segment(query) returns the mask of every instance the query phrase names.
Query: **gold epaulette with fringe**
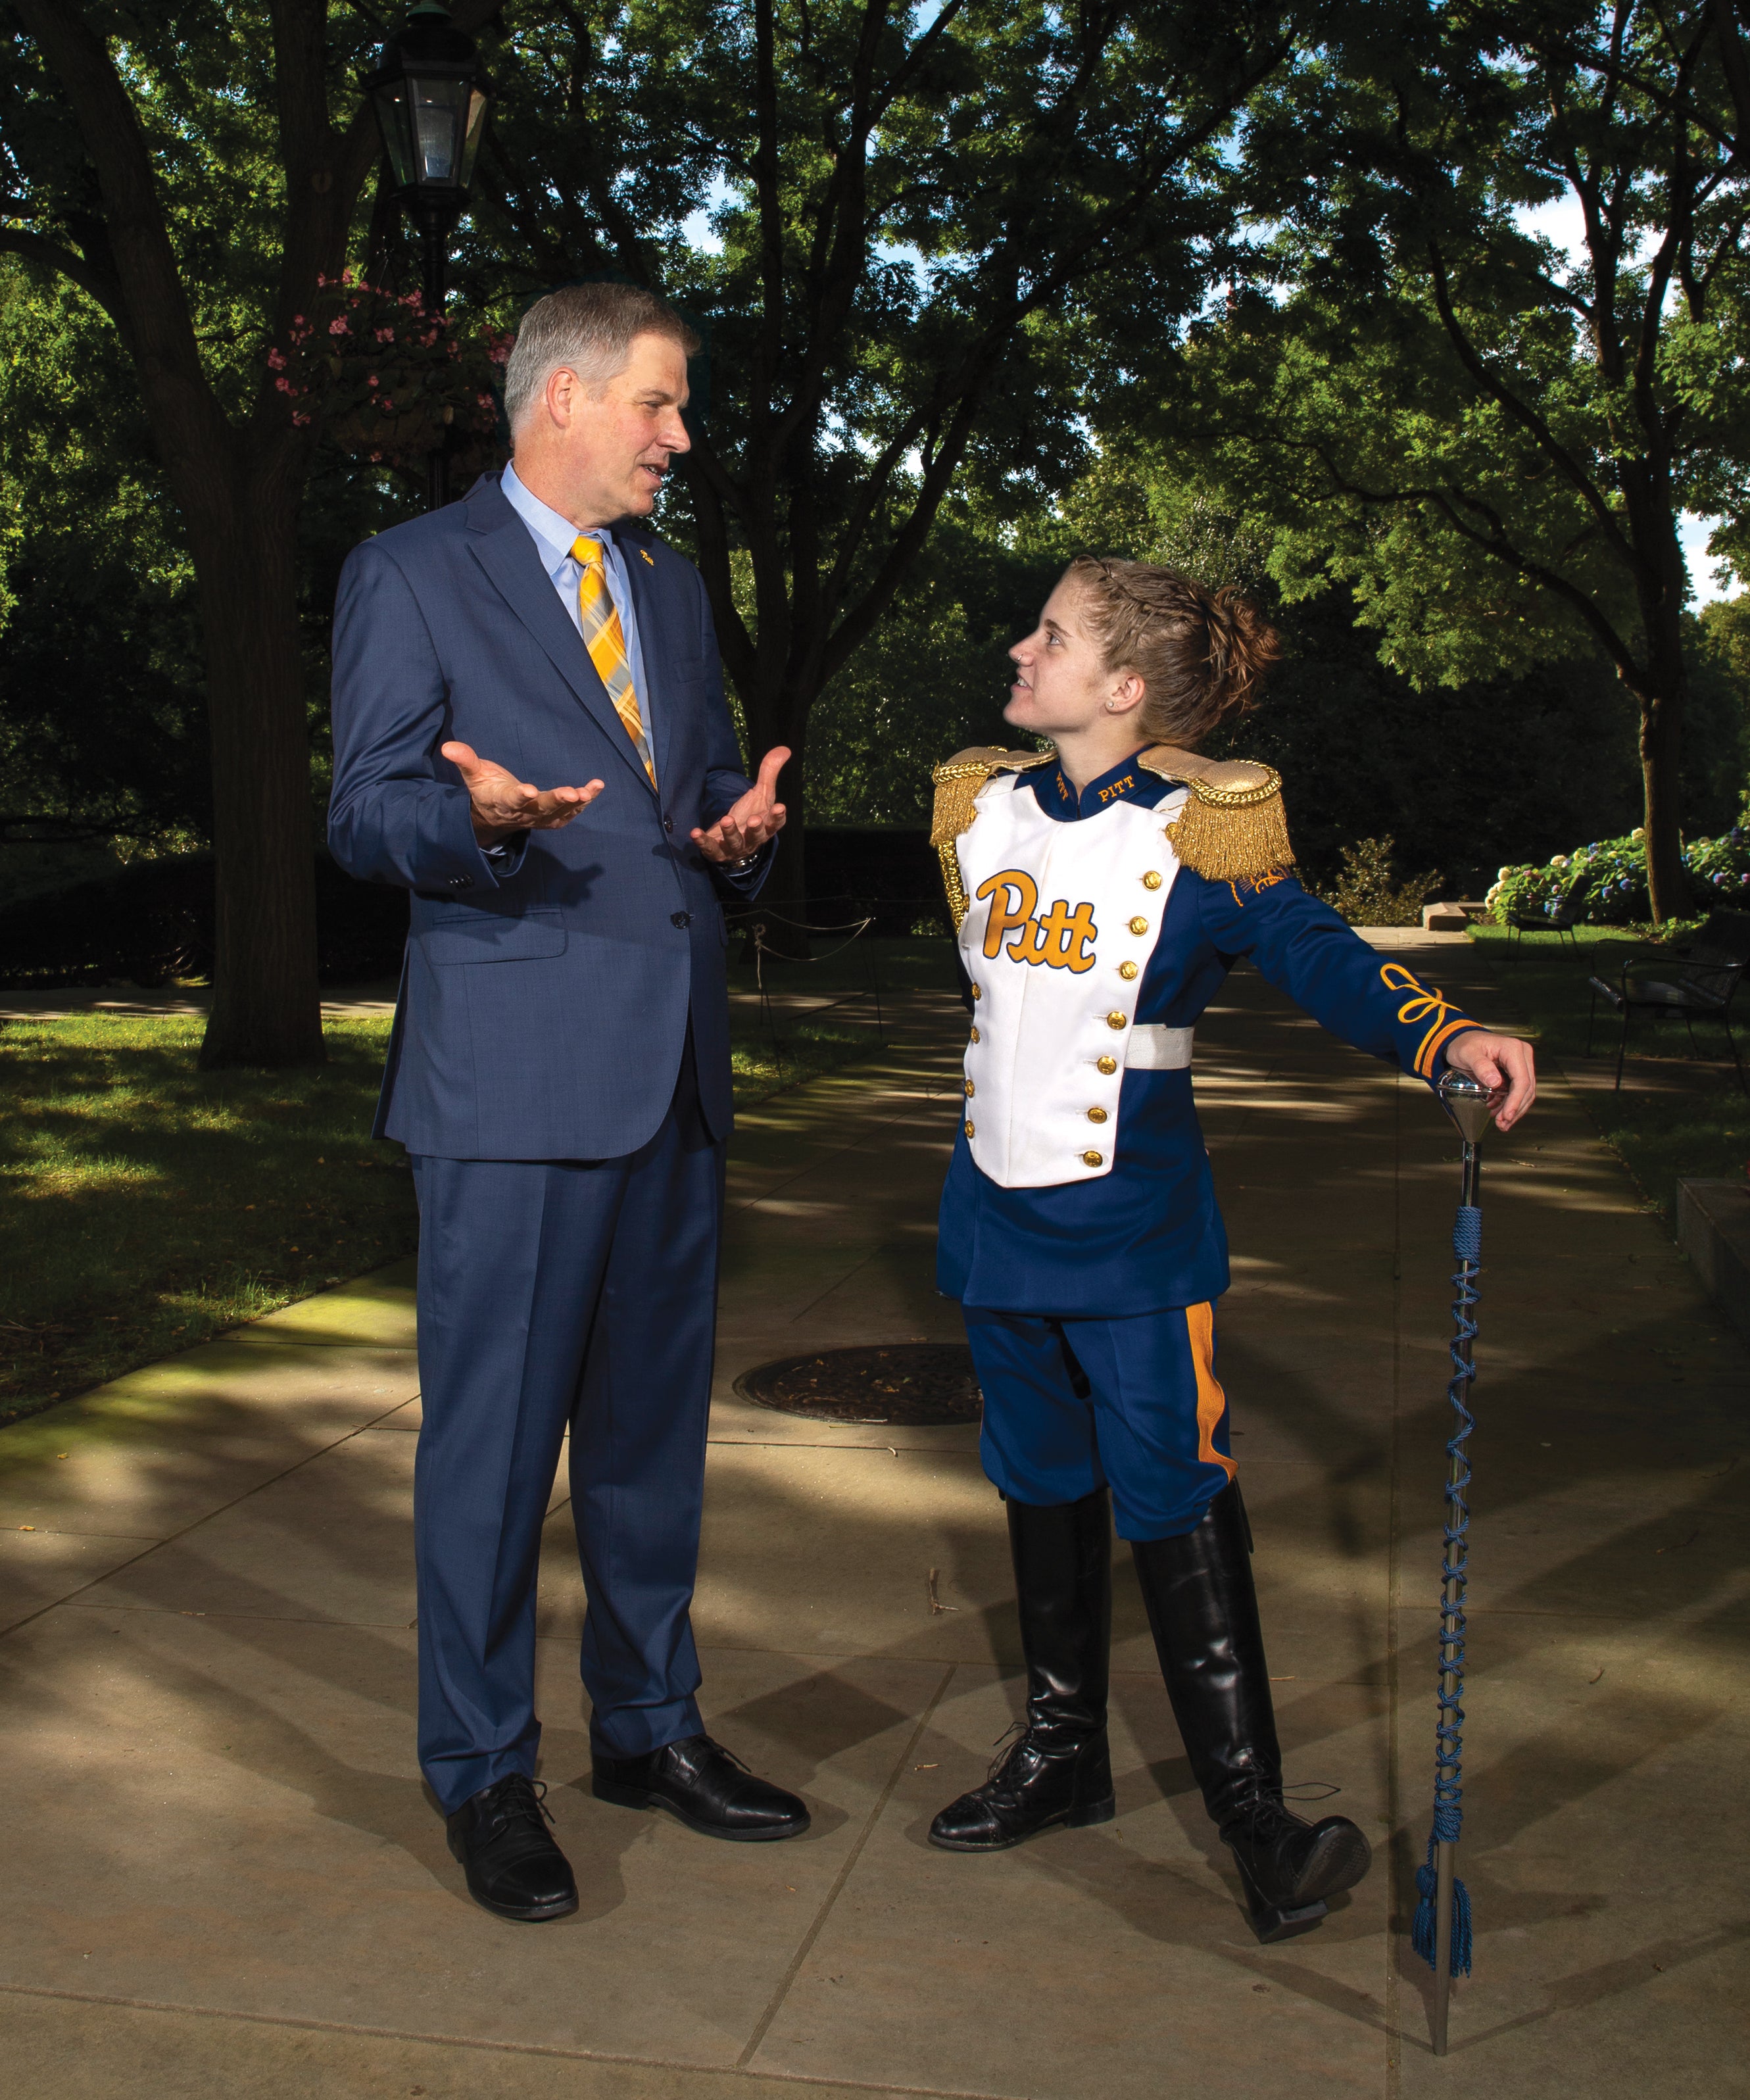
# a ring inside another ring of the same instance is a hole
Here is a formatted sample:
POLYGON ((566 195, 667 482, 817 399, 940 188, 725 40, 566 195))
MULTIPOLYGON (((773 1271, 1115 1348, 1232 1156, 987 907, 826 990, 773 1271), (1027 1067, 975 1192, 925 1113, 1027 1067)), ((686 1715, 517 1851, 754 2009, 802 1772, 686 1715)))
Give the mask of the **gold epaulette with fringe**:
POLYGON ((1252 880, 1289 867, 1294 862, 1278 774, 1268 765, 1243 761, 1211 761, 1171 747, 1158 746, 1140 753, 1137 763, 1156 775, 1184 784, 1189 791, 1184 807, 1168 830, 1179 862, 1201 876, 1216 881, 1252 880))
POLYGON ((1051 752, 1013 751, 992 747, 973 747, 963 751, 932 770, 934 796, 931 843, 938 852, 947 900, 957 933, 968 906, 958 855, 958 840, 971 826, 976 815, 975 796, 997 771, 1022 771, 1051 761, 1051 752))

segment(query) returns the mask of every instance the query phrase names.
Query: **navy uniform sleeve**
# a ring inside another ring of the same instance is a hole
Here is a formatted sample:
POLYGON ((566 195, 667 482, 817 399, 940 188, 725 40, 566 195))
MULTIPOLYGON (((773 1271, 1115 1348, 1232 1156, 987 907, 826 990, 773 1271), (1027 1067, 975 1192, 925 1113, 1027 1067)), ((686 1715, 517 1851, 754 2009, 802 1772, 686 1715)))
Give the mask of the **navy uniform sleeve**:
POLYGON ((1207 938, 1224 955, 1248 957, 1266 978, 1334 1035, 1434 1085, 1445 1069, 1445 1048, 1457 1033, 1480 1026, 1393 955, 1370 947, 1331 907, 1309 894, 1294 876, 1272 872, 1252 881, 1218 882, 1182 869, 1179 879, 1198 885, 1201 921, 1207 938))

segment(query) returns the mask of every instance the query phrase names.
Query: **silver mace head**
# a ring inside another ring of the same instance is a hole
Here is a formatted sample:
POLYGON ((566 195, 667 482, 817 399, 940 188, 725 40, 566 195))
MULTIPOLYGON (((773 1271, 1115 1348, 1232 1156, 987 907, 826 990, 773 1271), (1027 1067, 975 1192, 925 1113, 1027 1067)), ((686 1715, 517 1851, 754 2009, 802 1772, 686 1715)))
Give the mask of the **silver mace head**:
POLYGON ((1490 1120, 1491 1091, 1479 1080, 1450 1068, 1438 1083, 1437 1091, 1441 1102, 1467 1146, 1477 1145, 1488 1133, 1490 1120))

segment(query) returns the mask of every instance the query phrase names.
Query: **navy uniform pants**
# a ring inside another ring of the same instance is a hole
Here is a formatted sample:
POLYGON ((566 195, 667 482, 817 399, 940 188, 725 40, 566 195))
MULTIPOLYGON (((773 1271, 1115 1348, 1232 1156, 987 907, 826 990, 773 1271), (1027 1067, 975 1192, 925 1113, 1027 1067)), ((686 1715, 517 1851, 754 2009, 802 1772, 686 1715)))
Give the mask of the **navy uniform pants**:
POLYGON ((1215 1376, 1214 1307, 1204 1304, 1118 1317, 1048 1317, 963 1306, 967 1332, 984 1400, 981 1456, 986 1474, 1003 1493, 1024 1503, 1047 1507, 1078 1500, 1104 1484, 1111 1489, 1117 1532, 1125 1540, 1147 1541, 1180 1535, 1195 1528, 1211 1501, 1234 1476, 1226 1397, 1215 1376))
POLYGON ((415 1468, 415 1544, 418 1590, 420 1763, 446 1812, 499 1778, 533 1771, 540 1731, 534 1705, 536 1576, 540 1535, 567 1429, 571 1513, 588 1597, 580 1670, 593 1706, 592 1743, 607 1755, 635 1756, 699 1732, 699 1665, 690 1622, 700 1523, 723 1190, 723 1151, 702 1122, 690 1047, 666 1121, 640 1152, 600 1162, 494 1162, 417 1157, 412 1161, 421 1215, 417 1334, 424 1412, 415 1468))

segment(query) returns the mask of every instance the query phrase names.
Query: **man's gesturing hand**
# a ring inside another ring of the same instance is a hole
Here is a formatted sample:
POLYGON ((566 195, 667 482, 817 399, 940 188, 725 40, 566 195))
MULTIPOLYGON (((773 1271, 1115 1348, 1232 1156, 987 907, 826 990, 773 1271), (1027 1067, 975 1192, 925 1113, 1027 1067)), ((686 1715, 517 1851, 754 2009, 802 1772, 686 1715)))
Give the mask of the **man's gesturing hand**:
POLYGON ((708 829, 695 828, 690 833, 693 842, 707 858, 719 864, 735 862, 749 858, 785 826, 786 809, 774 799, 778 775, 792 754, 787 747, 774 747, 762 761, 756 784, 708 829))
POLYGON ((1492 1101, 1492 1113, 1498 1127, 1505 1132, 1530 1108, 1536 1096, 1534 1061, 1531 1046, 1522 1040, 1479 1030, 1470 1030, 1456 1035, 1444 1048, 1448 1064, 1489 1088, 1492 1095, 1505 1088, 1505 1097, 1492 1101))
POLYGON ((480 758, 466 743, 451 742, 441 746, 441 755, 456 766, 470 795, 474 830, 481 845, 491 845, 518 830, 562 828, 602 792, 604 783, 597 778, 580 788, 564 786, 543 791, 518 779, 499 765, 480 758))

